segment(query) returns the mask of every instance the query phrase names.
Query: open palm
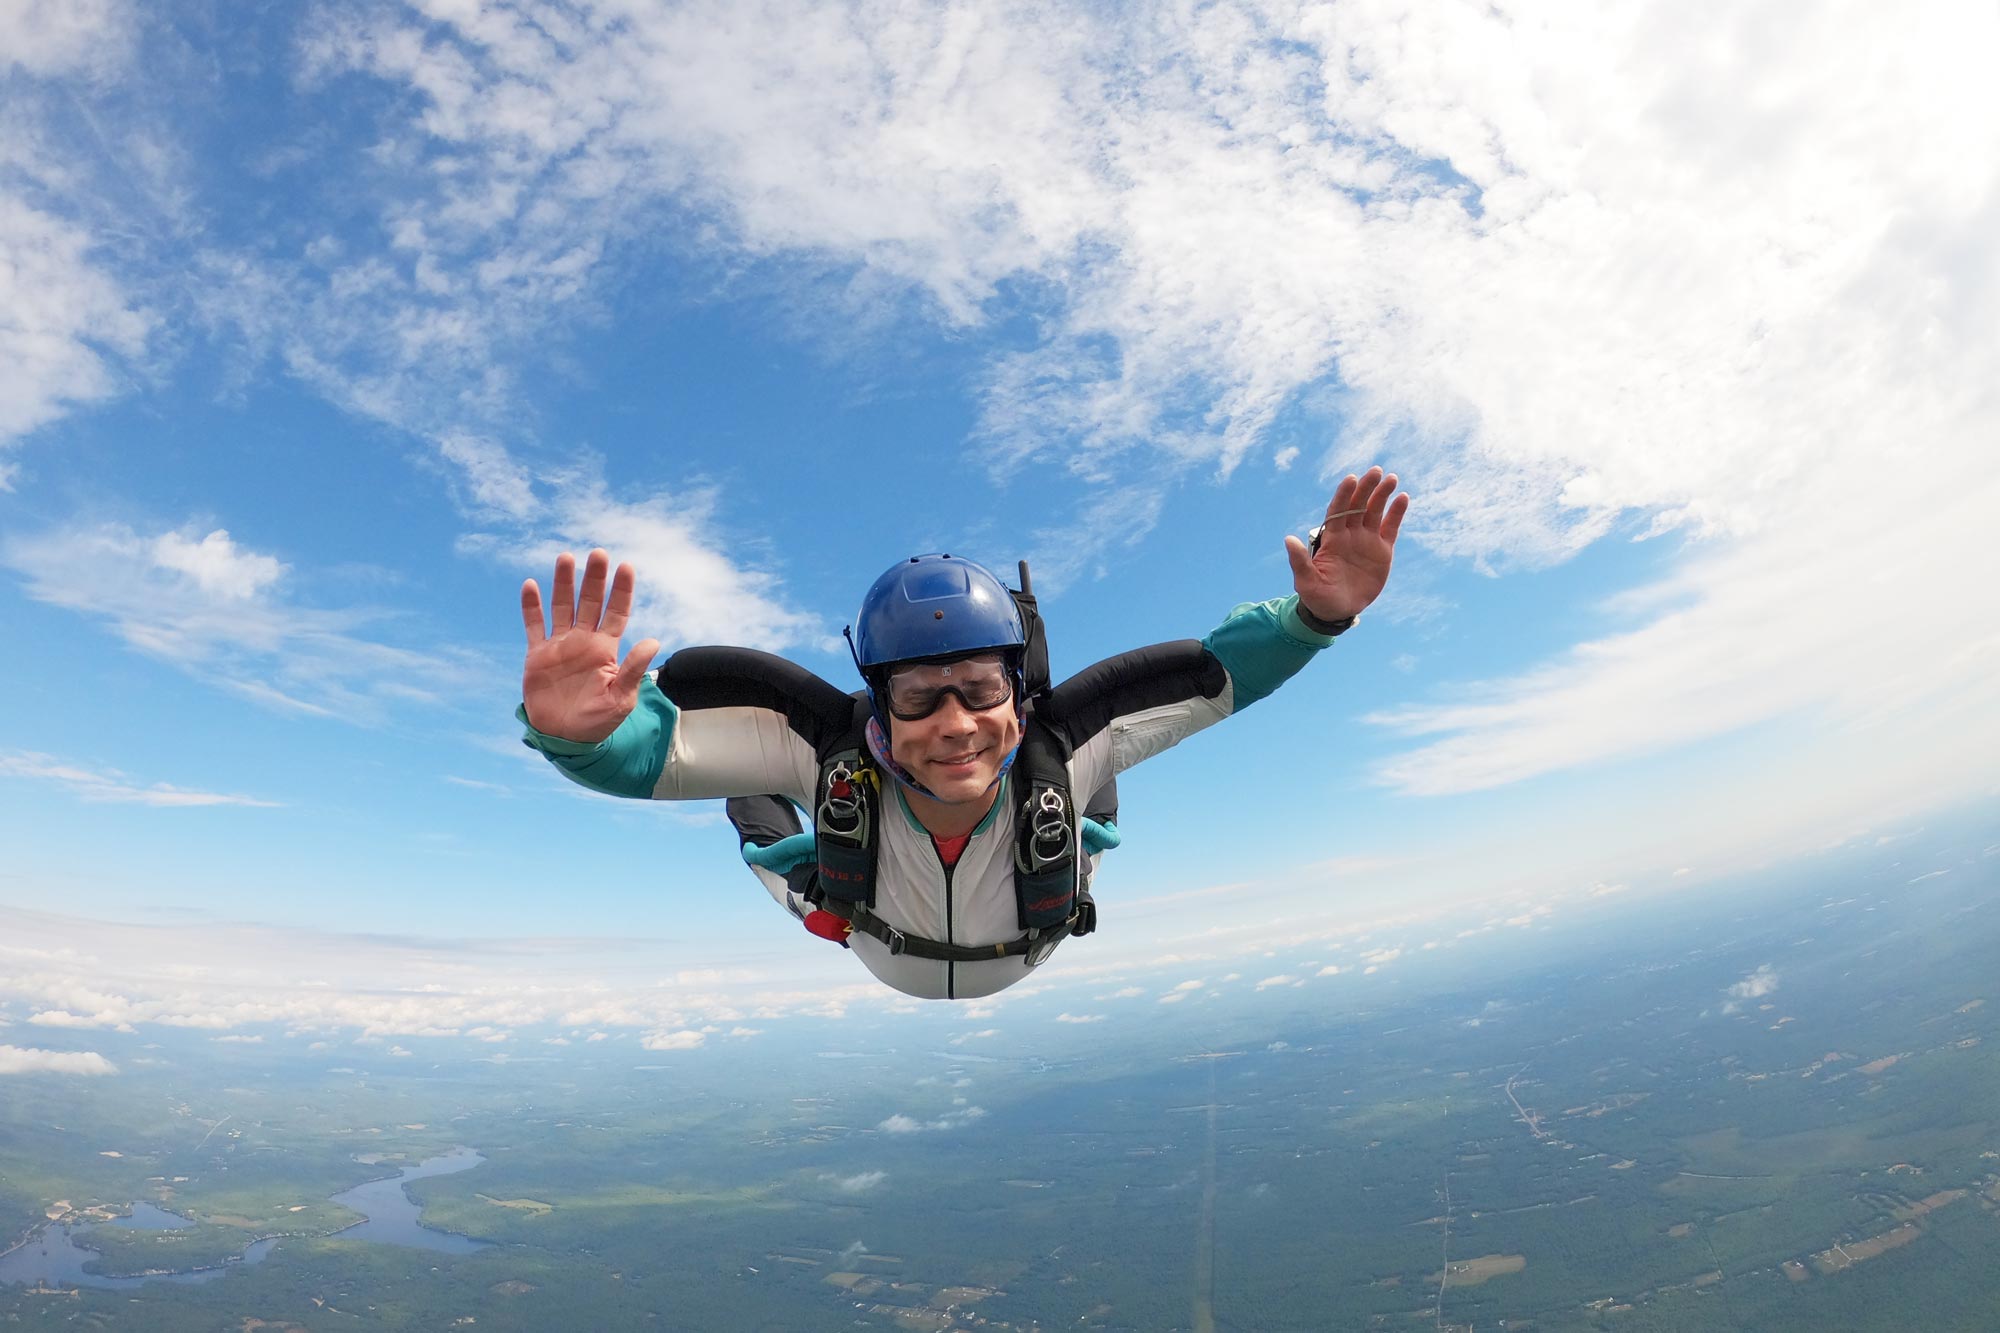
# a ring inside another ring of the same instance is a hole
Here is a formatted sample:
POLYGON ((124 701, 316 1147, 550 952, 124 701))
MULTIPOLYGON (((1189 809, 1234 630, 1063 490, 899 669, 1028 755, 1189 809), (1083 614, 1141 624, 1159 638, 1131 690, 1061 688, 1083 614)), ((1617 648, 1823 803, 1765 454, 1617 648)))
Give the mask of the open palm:
POLYGON ((1394 495, 1398 478, 1376 466, 1360 477, 1349 475, 1339 484, 1330 502, 1316 549, 1293 535, 1285 540, 1300 603, 1318 619, 1331 622, 1357 615, 1377 598, 1386 584, 1392 566, 1395 542, 1409 503, 1408 494, 1394 495))
POLYGON ((557 558, 551 592, 553 620, 546 622, 540 590, 534 580, 525 581, 521 591, 521 609, 527 640, 522 691, 529 723, 542 733, 581 743, 595 743, 609 737, 636 706, 639 686, 660 646, 658 639, 643 639, 620 661, 619 644, 630 613, 637 578, 631 564, 620 564, 607 590, 608 556, 602 549, 589 552, 579 598, 575 590, 576 559, 567 551, 557 558))

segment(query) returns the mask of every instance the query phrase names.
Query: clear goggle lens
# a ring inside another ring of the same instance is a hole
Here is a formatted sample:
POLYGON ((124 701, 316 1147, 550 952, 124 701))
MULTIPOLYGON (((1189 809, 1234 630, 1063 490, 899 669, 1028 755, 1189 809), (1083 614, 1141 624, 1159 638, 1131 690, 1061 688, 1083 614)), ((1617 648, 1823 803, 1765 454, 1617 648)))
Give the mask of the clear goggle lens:
POLYGON ((985 712, 1012 700, 1013 684, 1004 659, 997 654, 938 664, 916 664, 895 669, 888 676, 884 695, 891 715, 903 721, 921 720, 937 711, 947 694, 954 696, 970 711, 985 712))

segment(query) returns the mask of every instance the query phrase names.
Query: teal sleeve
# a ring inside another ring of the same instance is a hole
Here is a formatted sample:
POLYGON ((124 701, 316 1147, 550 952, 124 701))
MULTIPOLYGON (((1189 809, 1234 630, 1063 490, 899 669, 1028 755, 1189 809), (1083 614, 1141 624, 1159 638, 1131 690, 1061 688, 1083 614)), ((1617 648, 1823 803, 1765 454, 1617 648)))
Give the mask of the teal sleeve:
POLYGON ((524 704, 515 713, 524 728, 523 743, 540 752, 569 778, 593 790, 622 797, 650 798, 665 766, 678 713, 650 675, 641 682, 637 706, 610 737, 598 743, 573 742, 537 731, 528 721, 524 704))
POLYGON ((1233 688, 1233 710, 1238 712, 1273 692, 1307 664, 1318 651, 1333 642, 1333 637, 1308 629, 1299 615, 1297 594, 1260 603, 1246 603, 1235 608, 1224 622, 1202 640, 1203 647, 1215 656, 1229 673, 1233 688))

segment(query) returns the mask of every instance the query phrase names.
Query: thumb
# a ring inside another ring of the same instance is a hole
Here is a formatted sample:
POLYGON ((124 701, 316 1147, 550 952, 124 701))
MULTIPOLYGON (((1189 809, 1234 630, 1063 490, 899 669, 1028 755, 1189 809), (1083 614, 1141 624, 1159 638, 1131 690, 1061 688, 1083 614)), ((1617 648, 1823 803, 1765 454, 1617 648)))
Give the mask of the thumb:
POLYGON ((1287 535, 1285 540, 1288 559, 1296 581, 1310 581, 1316 573, 1309 548, 1301 539, 1294 535, 1287 535))
POLYGON ((622 662, 614 682, 615 693, 622 698, 635 692, 651 665, 660 648, 660 640, 649 638, 638 643, 630 650, 622 662))

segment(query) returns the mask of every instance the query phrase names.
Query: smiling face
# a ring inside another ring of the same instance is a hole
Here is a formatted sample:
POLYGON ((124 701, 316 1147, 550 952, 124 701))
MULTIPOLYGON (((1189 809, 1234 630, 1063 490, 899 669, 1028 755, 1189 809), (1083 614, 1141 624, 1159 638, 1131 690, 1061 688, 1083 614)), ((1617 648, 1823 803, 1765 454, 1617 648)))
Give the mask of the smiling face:
POLYGON ((986 664, 975 662, 932 665, 897 671, 888 701, 893 712, 897 698, 913 697, 936 708, 921 718, 893 716, 890 720, 891 757, 944 804, 955 805, 976 802, 989 795, 1007 755, 1019 744, 1022 732, 1010 685, 989 708, 968 707, 963 694, 980 703, 997 694, 985 686, 986 664))

